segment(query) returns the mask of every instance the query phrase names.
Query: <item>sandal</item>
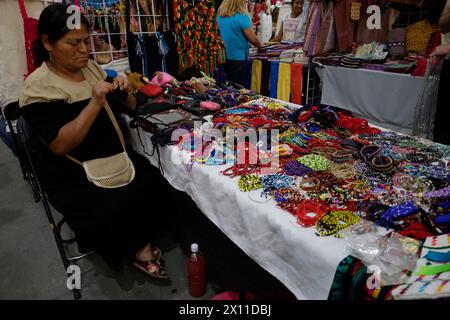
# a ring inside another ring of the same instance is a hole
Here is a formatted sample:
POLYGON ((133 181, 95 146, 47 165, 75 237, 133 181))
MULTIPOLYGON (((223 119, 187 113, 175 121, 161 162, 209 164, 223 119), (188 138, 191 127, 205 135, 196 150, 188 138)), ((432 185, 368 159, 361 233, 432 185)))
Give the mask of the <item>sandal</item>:
POLYGON ((132 264, 141 270, 151 277, 155 278, 160 279, 168 280, 169 278, 165 271, 158 261, 136 261, 132 264))

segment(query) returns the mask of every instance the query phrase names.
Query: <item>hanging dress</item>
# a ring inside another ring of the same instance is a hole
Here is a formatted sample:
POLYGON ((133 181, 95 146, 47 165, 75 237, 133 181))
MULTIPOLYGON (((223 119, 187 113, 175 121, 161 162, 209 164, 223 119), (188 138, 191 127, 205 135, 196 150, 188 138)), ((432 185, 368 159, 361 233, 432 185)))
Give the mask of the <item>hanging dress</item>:
POLYGON ((173 0, 173 6, 175 26, 175 31, 178 41, 177 49, 179 56, 179 66, 181 71, 193 66, 197 67, 199 71, 203 71, 209 74, 213 74, 217 66, 225 62, 225 54, 224 45, 219 32, 216 19, 214 0, 203 0, 199 2, 195 2, 183 0, 173 0))

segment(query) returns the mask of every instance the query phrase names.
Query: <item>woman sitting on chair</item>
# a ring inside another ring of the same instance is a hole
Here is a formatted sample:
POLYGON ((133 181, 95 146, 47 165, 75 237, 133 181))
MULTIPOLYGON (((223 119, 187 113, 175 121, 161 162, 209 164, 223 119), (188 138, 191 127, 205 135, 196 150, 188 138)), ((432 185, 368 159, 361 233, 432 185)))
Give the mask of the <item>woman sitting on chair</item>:
POLYGON ((37 161, 39 178, 51 204, 64 215, 68 224, 75 233, 80 251, 91 248, 104 257, 112 268, 121 269, 121 258, 131 258, 136 266, 151 276, 162 279, 169 278, 160 263, 161 250, 151 245, 151 236, 157 232, 162 213, 151 209, 155 201, 162 201, 158 191, 164 181, 156 168, 150 165, 145 159, 126 147, 121 130, 116 121, 117 114, 122 111, 136 109, 136 100, 125 77, 108 78, 103 70, 93 61, 89 59, 90 51, 89 22, 81 15, 81 28, 68 29, 66 23, 69 17, 66 4, 52 4, 44 9, 40 16, 38 31, 39 39, 35 49, 36 60, 41 64, 25 81, 19 103, 24 117, 44 145, 43 153, 37 161), (95 180, 103 174, 114 178, 103 180, 95 180))

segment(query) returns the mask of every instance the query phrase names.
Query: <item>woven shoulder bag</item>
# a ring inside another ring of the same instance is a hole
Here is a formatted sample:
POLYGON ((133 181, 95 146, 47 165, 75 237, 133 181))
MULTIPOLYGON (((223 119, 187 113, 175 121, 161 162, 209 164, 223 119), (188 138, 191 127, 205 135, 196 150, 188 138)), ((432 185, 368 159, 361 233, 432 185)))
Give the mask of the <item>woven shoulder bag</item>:
POLYGON ((135 169, 133 164, 126 151, 124 139, 123 135, 115 118, 113 113, 108 104, 107 103, 104 107, 115 128, 118 135, 124 151, 115 155, 81 162, 69 155, 66 155, 66 157, 80 165, 84 168, 88 180, 97 186, 103 188, 118 188, 129 184, 135 178, 135 169))

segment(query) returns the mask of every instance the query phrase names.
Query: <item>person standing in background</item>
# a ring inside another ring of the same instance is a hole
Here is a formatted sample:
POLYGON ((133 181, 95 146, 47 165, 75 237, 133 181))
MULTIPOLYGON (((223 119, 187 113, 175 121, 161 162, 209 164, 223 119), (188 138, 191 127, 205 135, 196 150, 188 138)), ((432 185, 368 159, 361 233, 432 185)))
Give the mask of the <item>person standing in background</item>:
POLYGON ((306 30, 305 23, 306 18, 303 14, 303 9, 305 0, 294 0, 292 3, 291 13, 283 20, 279 31, 275 38, 272 39, 271 42, 275 42, 288 41, 297 42, 304 43, 305 28, 306 30))
POLYGON ((252 27, 251 21, 246 6, 246 0, 224 0, 218 10, 217 18, 219 30, 225 46, 226 56, 225 72, 229 80, 235 83, 243 85, 245 78, 247 61, 249 53, 249 42, 254 46, 260 48, 262 45, 252 27))

